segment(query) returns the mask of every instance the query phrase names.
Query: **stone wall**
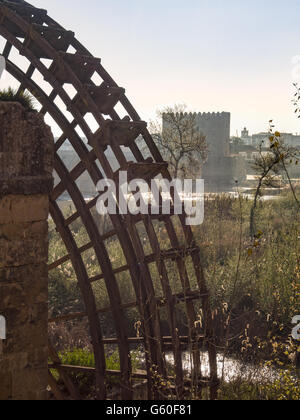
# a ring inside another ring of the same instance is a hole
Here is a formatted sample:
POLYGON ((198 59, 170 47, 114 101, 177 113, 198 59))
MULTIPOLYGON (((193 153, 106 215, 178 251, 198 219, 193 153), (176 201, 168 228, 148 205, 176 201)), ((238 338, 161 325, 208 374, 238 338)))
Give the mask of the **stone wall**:
POLYGON ((221 157, 215 156, 211 157, 203 167, 202 175, 205 182, 205 191, 214 193, 223 192, 234 191, 237 185, 236 182, 240 185, 245 182, 246 178, 246 171, 244 161, 241 157, 235 156, 225 156, 221 157))
POLYGON ((0 102, 0 315, 4 316, 7 324, 7 339, 0 343, 0 400, 46 400, 48 349, 47 351, 48 279, 47 269, 48 249, 48 233, 49 193, 52 189, 53 179, 52 180, 54 143, 50 128, 45 125, 42 118, 35 113, 25 111, 20 104, 0 102))
POLYGON ((208 159, 212 158, 213 159, 221 158, 229 155, 230 151, 230 136, 231 114, 227 112, 220 113, 200 113, 196 114, 196 120, 198 127, 199 131, 205 135, 209 150, 209 154, 208 159))

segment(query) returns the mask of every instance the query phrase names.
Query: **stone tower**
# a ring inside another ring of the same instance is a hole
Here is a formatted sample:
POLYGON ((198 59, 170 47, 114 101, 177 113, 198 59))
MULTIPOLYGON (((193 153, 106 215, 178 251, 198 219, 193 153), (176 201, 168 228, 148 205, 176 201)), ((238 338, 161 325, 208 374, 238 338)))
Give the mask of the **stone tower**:
MULTIPOLYGON (((199 131, 206 137, 208 148, 208 155, 207 162, 203 166, 202 173, 198 175, 204 178, 206 190, 208 192, 229 190, 234 184, 234 175, 236 171, 236 161, 230 157, 230 132, 231 114, 228 112, 217 113, 186 113, 181 115, 187 118, 191 118, 197 126, 199 131)), ((170 123, 163 115, 163 131, 167 128, 170 123)))
POLYGON ((233 186, 234 182, 235 163, 230 156, 230 132, 231 114, 227 112, 223 112, 221 113, 201 113, 197 114, 197 121, 199 130, 205 135, 209 151, 207 161, 203 167, 202 176, 205 182, 205 188, 206 192, 212 192, 225 191, 229 189, 233 186))
POLYGON ((230 132, 231 114, 227 112, 220 113, 198 113, 196 119, 199 130, 203 133, 206 137, 209 149, 209 159, 214 159, 218 157, 222 157, 229 156, 230 152, 230 132))

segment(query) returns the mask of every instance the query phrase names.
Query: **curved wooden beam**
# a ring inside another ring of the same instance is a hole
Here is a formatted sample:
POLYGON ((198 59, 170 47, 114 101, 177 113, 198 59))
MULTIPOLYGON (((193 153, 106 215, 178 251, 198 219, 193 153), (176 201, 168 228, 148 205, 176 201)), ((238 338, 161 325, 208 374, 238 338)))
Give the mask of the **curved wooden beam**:
MULTIPOLYGON (((133 398, 133 374, 130 361, 130 346, 136 339, 130 338, 126 330, 125 313, 126 308, 137 306, 141 321, 141 336, 137 339, 145 345, 148 392, 148 399, 161 397, 153 371, 161 378, 167 377, 164 355, 166 347, 171 345, 175 361, 174 389, 178 398, 183 398, 185 391, 185 381, 182 365, 182 339, 179 335, 178 322, 175 315, 175 308, 179 298, 185 303, 189 334, 185 341, 190 347, 196 374, 193 379, 200 387, 205 383, 210 387, 212 399, 216 397, 217 374, 216 367, 216 353, 213 338, 209 297, 198 250, 190 227, 185 226, 183 217, 179 218, 185 237, 186 247, 182 251, 171 217, 163 216, 163 221, 173 249, 164 254, 160 248, 160 244, 151 217, 136 218, 110 215, 113 230, 106 235, 100 236, 90 211, 96 206, 97 198, 86 203, 75 182, 86 171, 94 184, 105 177, 115 177, 114 171, 104 151, 110 146, 121 168, 129 166, 122 145, 130 149, 137 163, 132 169, 138 171, 145 161, 136 141, 139 136, 143 138, 154 159, 152 173, 171 179, 165 163, 146 126, 126 96, 124 89, 120 88, 101 64, 101 60, 93 57, 90 53, 75 37, 74 33, 66 30, 49 16, 45 10, 39 9, 22 0, 8 1, 0 0, 0 35, 7 40, 3 53, 7 61, 7 70, 20 84, 19 91, 28 90, 41 104, 41 115, 49 114, 63 133, 56 143, 55 169, 60 179, 51 196, 51 214, 57 229, 67 249, 67 255, 52 263, 48 269, 54 269, 68 261, 72 263, 85 305, 85 313, 64 315, 60 321, 88 317, 96 364, 95 371, 98 399, 107 399, 105 355, 105 343, 118 344, 120 357, 120 386, 123 399, 133 398), (160 277, 163 293, 163 304, 167 309, 169 330, 171 335, 166 341, 161 332, 160 310, 161 304, 156 296, 149 266, 154 261, 160 277), (137 302, 123 305, 115 275, 125 271, 129 271, 137 302), (104 241, 115 236, 118 241, 126 259, 126 266, 113 269, 104 241), (100 280, 105 282, 110 301, 110 307, 99 311, 96 306, 92 283, 100 280), (59 150, 68 139, 80 161, 70 172, 59 158, 59 150), (182 286, 182 293, 173 295, 164 258, 174 258, 182 286), (103 337, 99 319, 99 312, 112 311, 116 335, 114 339, 103 337), (93 250, 103 274, 90 279, 81 254, 87 250, 93 250), (71 224, 80 218, 89 237, 89 243, 82 247, 78 247, 72 234, 71 224), (200 341, 207 344, 211 368, 210 381, 203 381, 201 375, 200 341), (65 219, 56 200, 67 191, 77 209, 72 216, 65 219), (187 254, 191 255, 199 289, 193 297, 185 259, 187 254), (11 58, 13 47, 31 63, 24 73, 11 58), (145 255, 138 228, 139 221, 143 223, 152 251, 151 255, 145 255), (204 318, 202 333, 196 328, 197 314, 194 299, 201 301, 204 318), (33 79, 37 70, 53 91, 47 93, 33 79), (98 127, 97 131, 92 130, 85 118, 87 113, 92 115, 98 127), (121 120, 116 110, 117 103, 122 105, 128 116, 121 120), (85 135, 91 147, 87 147, 78 133, 79 128, 85 135), (75 90, 75 97, 69 96, 67 83, 75 90), (57 97, 64 104, 65 110, 55 104, 57 97), (100 85, 94 82, 94 75, 101 79, 100 85), (118 133, 112 136, 111 126, 118 133), (46 65, 44 59, 50 64, 46 65)), ((53 349, 54 364, 58 365, 57 355, 53 349)), ((58 388, 54 390, 58 398, 63 397, 58 388)), ((67 380, 70 392, 76 392, 67 380)))

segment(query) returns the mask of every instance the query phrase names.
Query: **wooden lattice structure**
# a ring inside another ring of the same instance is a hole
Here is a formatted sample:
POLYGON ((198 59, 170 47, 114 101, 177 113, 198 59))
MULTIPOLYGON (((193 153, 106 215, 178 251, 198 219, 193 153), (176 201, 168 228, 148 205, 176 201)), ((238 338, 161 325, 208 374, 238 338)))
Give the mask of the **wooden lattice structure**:
MULTIPOLYGON (((21 0, 12 2, 0 0, 0 34, 5 41, 2 54, 6 60, 8 73, 19 83, 19 91, 29 91, 40 105, 39 113, 51 117, 62 133, 55 145, 55 170, 60 180, 52 192, 50 208, 51 216, 67 250, 67 255, 48 266, 52 270, 67 262, 71 262, 77 278, 85 308, 83 313, 71 313, 49 321, 53 323, 68 322, 84 318, 88 319, 95 358, 96 369, 61 365, 57 352, 50 343, 51 366, 57 369, 71 398, 80 398, 75 384, 71 381, 69 372, 86 371, 95 373, 97 398, 104 399, 108 398, 106 383, 107 375, 118 377, 122 399, 132 399, 134 383, 140 380, 147 381, 148 398, 160 398, 152 371, 162 378, 167 376, 164 358, 165 348, 171 348, 175 363, 172 387, 176 392, 177 397, 183 397, 187 387, 191 385, 191 379, 185 379, 182 362, 182 352, 185 345, 191 350, 198 388, 208 387, 211 391, 211 397, 215 399, 217 383, 216 354, 212 335, 209 296, 202 269, 199 250, 195 243, 191 228, 186 226, 184 217, 158 215, 141 217, 114 215, 110 216, 113 228, 104 234, 99 234, 92 212, 95 207, 97 198, 86 202, 76 182, 86 172, 95 184, 105 177, 113 179, 115 173, 106 154, 107 146, 111 148, 120 169, 128 167, 123 145, 130 149, 135 161, 130 166, 135 178, 142 178, 148 181, 159 174, 170 180, 168 169, 147 128, 125 95, 125 90, 119 87, 102 66, 100 59, 93 57, 75 37, 73 32, 66 30, 50 17, 45 10, 36 8, 21 0), (128 273, 135 292, 136 301, 123 304, 116 276, 123 271, 128 273), (132 372, 130 350, 132 343, 139 343, 144 346, 147 371, 132 372), (126 259, 126 265, 114 269, 105 241, 116 237, 126 259), (137 306, 140 316, 141 324, 138 336, 129 337, 126 327, 126 309, 137 306), (105 347, 109 344, 118 346, 120 358, 120 371, 107 371, 105 360, 105 347), (73 169, 69 171, 58 154, 59 150, 67 140, 80 159, 73 169), (94 282, 105 282, 110 302, 110 308, 97 308, 93 288, 94 282), (72 225, 79 218, 82 222, 91 241, 84 246, 78 247, 72 231, 72 225), (93 250, 102 272, 91 279, 82 254, 88 250, 93 250), (111 313, 115 331, 114 338, 103 337, 99 316, 106 312, 111 313), (167 261, 174 261, 183 289, 174 293, 168 277, 167 261), (179 304, 185 307, 188 330, 187 336, 180 336, 177 326, 176 308, 179 304), (58 198, 66 192, 77 210, 69 217, 65 218, 58 203, 58 198), (163 224, 169 239, 170 249, 161 249, 155 225, 157 221, 163 224), (201 349, 202 344, 209 352, 210 375, 201 376, 201 349), (149 267, 153 263, 159 274, 162 296, 157 296, 149 267), (165 309, 168 320, 169 336, 164 337, 161 328, 160 314, 161 308, 165 309), (140 225, 144 227, 152 252, 146 255, 139 232, 140 225), (188 257, 191 262, 197 287, 192 289, 190 283, 191 274, 185 265, 188 257), (138 137, 142 138, 152 159, 146 158, 137 141, 138 137), (179 240, 175 227, 175 222, 181 226, 185 240, 184 246, 179 240), (92 130, 86 116, 93 117, 98 129, 92 130), (19 66, 17 56, 26 58, 27 66, 19 66), (35 78, 37 73, 44 82, 39 84, 35 78), (83 142, 81 132, 88 140, 89 147, 83 142), (198 310, 201 305, 202 323, 198 317, 198 310)), ((51 374, 48 382, 58 398, 63 396, 54 378, 51 374)))

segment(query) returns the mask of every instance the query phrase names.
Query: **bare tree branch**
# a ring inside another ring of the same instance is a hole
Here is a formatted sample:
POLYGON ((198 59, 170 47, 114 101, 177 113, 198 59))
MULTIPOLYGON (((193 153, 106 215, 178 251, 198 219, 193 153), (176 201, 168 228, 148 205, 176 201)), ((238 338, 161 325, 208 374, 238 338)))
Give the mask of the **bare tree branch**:
POLYGON ((154 140, 159 148, 165 159, 169 162, 172 169, 174 178, 178 178, 179 176, 195 174, 196 171, 200 172, 200 168, 207 157, 207 144, 205 136, 201 133, 197 125, 196 114, 186 113, 186 105, 176 105, 173 107, 168 107, 158 111, 158 121, 150 123, 150 129, 152 133, 154 140))

